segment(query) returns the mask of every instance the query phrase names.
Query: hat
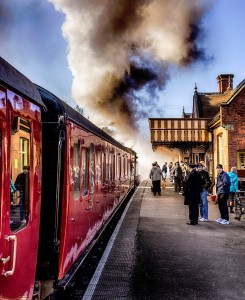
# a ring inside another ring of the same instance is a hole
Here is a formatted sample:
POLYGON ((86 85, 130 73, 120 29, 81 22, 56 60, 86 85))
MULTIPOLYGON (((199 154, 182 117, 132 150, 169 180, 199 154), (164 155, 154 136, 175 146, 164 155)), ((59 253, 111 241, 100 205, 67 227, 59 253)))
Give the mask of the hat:
POLYGON ((191 168, 195 168, 196 166, 197 165, 193 163, 189 163, 188 167, 189 166, 191 168))
POLYGON ((152 163, 152 166, 156 166, 157 165, 157 161, 156 161, 152 163))
POLYGON ((198 167, 203 167, 203 164, 202 163, 198 163, 197 166, 198 167))
POLYGON ((223 168, 222 164, 218 164, 216 168, 220 168, 223 169, 223 168))

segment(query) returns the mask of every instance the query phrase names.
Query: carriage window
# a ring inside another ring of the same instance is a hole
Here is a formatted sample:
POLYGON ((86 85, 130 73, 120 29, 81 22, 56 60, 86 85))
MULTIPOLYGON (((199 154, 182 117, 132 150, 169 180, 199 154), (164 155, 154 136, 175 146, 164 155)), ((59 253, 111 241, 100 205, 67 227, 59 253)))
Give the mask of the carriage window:
POLYGON ((124 158, 124 175, 127 176, 127 158, 124 158))
POLYGON ((118 169, 119 179, 120 179, 122 175, 121 162, 121 158, 119 155, 118 160, 118 169))
POLYGON ((102 166, 102 181, 104 185, 106 178, 106 155, 103 151, 102 157, 103 161, 102 166))
POLYGON ((24 227, 28 223, 29 217, 30 208, 29 181, 30 159, 30 125, 28 121, 24 119, 19 117, 15 117, 12 124, 11 149, 10 164, 10 176, 11 174, 10 183, 10 224, 11 230, 16 231, 24 227))
POLYGON ((128 171, 127 175, 130 176, 131 174, 131 168, 130 159, 127 160, 128 165, 127 170, 128 171))
POLYGON ((112 180, 115 180, 115 156, 113 153, 112 158, 112 180))
POLYGON ((106 179, 105 177, 107 183, 109 179, 109 151, 107 148, 106 153, 106 179))
POLYGON ((94 180, 94 173, 95 159, 94 144, 91 144, 90 147, 90 190, 93 194, 94 190, 95 183, 94 180))
POLYGON ((109 157, 109 180, 112 181, 113 179, 112 163, 112 155, 110 152, 109 157))
POLYGON ((122 175, 125 176, 125 157, 123 157, 122 166, 122 175))
POLYGON ((82 195, 84 196, 88 194, 88 152, 86 148, 83 148, 82 151, 82 195))
POLYGON ((102 151, 98 150, 97 155, 97 162, 96 169, 98 184, 100 184, 102 179, 101 176, 102 175, 101 172, 101 166, 102 168, 101 163, 101 152, 102 151))
POLYGON ((79 142, 75 142, 73 146, 74 146, 74 156, 73 169, 74 187, 74 199, 78 199, 80 195, 80 146, 79 142))

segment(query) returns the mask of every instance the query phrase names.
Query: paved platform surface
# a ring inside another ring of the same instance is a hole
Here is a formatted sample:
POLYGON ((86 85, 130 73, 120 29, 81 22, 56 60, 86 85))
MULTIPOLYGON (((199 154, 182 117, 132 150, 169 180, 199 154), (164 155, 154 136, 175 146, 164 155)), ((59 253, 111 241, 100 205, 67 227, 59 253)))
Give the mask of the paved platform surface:
POLYGON ((151 181, 143 181, 133 196, 126 213, 120 221, 92 280, 83 298, 96 300, 103 299, 131 299, 135 300, 184 299, 238 300, 245 299, 245 220, 243 216, 240 222, 234 219, 234 215, 230 213, 230 225, 217 224, 214 220, 219 217, 218 206, 209 202, 209 222, 200 222, 200 225, 194 226, 185 225, 188 220, 188 207, 183 205, 183 196, 173 192, 173 185, 169 181, 161 196, 153 196, 150 190, 151 181))

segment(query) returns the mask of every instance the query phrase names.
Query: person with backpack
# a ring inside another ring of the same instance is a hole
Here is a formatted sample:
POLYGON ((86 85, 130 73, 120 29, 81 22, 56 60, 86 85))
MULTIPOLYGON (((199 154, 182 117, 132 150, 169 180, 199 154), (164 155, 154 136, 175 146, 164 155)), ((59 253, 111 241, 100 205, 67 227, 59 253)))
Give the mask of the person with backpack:
POLYGON ((224 171, 223 172, 223 168, 222 164, 218 164, 216 168, 218 174, 217 176, 216 191, 219 209, 221 215, 222 216, 215 221, 223 225, 228 225, 229 223, 229 215, 227 203, 229 196, 231 183, 230 182, 230 178, 228 174, 224 171))
POLYGON ((234 208, 234 199, 235 193, 238 189, 238 180, 237 171, 236 167, 232 167, 230 172, 228 172, 228 174, 230 178, 231 185, 230 186, 230 213, 234 213, 233 206, 234 208))

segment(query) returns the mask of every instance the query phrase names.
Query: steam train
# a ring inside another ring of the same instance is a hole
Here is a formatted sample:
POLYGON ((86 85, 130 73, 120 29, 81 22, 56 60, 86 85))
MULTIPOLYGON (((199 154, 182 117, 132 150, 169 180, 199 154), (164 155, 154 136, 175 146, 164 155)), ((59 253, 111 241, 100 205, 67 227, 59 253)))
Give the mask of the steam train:
POLYGON ((136 152, 124 146, 89 121, 63 101, 48 91, 32 82, 2 58, 0 58, 0 166, 1 170, 0 185, 1 200, 0 213, 0 299, 32 299, 33 295, 44 298, 56 287, 62 288, 74 273, 74 267, 91 244, 94 238, 102 229, 114 211, 130 191, 136 186, 138 179, 137 175, 138 167, 136 152), (24 178, 22 186, 13 193, 10 182, 15 183, 19 173, 24 178), (23 169, 27 170, 24 177, 23 169))

